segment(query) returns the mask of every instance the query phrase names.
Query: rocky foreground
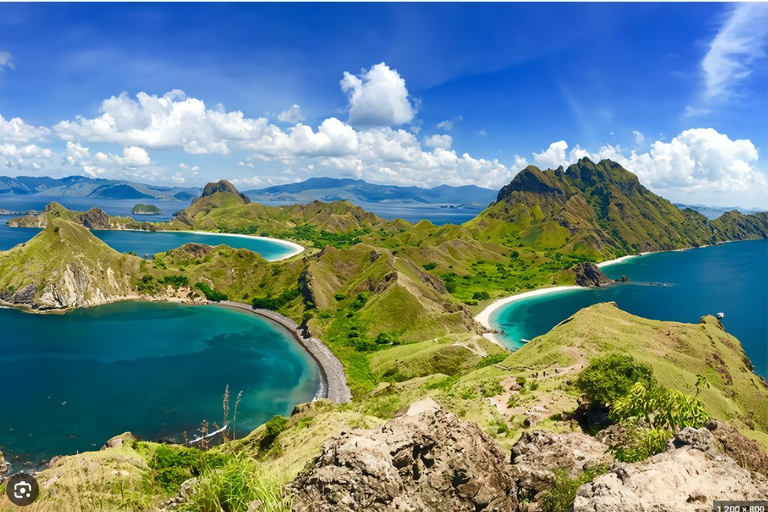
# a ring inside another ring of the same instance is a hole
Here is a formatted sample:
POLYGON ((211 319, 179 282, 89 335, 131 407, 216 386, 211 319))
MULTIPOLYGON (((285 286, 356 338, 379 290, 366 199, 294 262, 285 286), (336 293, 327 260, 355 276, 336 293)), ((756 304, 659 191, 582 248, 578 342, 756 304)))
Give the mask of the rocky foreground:
POLYGON ((508 457, 496 442, 475 424, 461 420, 429 398, 413 404, 406 413, 373 430, 358 429, 340 434, 325 443, 321 455, 288 486, 295 497, 294 510, 343 511, 366 510, 537 511, 553 485, 556 469, 561 468, 573 478, 586 469, 608 465, 607 472, 579 488, 573 510, 586 512, 633 511, 678 511, 689 512, 710 510, 714 500, 766 500, 768 481, 764 475, 746 468, 717 448, 722 445, 708 429, 684 429, 671 440, 665 451, 644 461, 632 464, 614 463, 607 445, 582 433, 525 432, 508 457))

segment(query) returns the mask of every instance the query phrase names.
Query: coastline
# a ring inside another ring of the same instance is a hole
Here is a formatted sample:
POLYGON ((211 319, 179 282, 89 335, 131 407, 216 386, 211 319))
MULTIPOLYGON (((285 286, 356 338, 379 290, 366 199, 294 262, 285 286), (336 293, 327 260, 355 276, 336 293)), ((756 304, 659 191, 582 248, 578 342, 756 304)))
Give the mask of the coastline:
POLYGON ((254 309, 251 305, 233 301, 222 301, 208 303, 248 312, 276 323, 291 333, 296 341, 309 353, 316 363, 320 373, 321 385, 314 399, 327 398, 337 403, 348 403, 351 399, 351 395, 342 363, 322 341, 314 337, 304 338, 298 328, 298 324, 292 320, 274 311, 262 309, 254 309))
POLYGON ((217 236, 234 237, 269 241, 278 243, 291 248, 292 252, 278 258, 268 261, 272 262, 279 261, 293 257, 305 251, 305 247, 297 243, 282 239, 275 238, 241 234, 235 234, 215 232, 188 230, 168 230, 159 232, 174 232, 194 234, 200 234, 217 236))
MULTIPOLYGON (((474 320, 488 329, 494 329, 490 324, 490 315, 497 310, 508 304, 533 297, 549 294, 562 291, 584 289, 584 287, 573 285, 561 286, 545 288, 529 291, 499 299, 495 301, 483 309, 479 314, 474 317, 474 320)), ((490 340, 499 343, 498 339, 495 338, 490 340)))

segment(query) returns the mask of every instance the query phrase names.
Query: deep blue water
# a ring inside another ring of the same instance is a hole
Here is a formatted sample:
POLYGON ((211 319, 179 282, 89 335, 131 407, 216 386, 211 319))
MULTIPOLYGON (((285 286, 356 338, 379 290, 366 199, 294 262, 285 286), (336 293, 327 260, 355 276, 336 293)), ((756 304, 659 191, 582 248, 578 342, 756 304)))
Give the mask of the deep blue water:
MULTIPOLYGON (((198 233, 172 232, 110 231, 94 230, 93 234, 101 239, 111 247, 120 252, 133 252, 140 256, 151 255, 173 249, 190 242, 212 245, 224 244, 236 248, 245 248, 258 253, 266 259, 272 261, 285 257, 293 252, 293 247, 276 240, 264 239, 252 237, 198 233)), ((18 244, 31 239, 40 230, 31 228, 9 228, 5 223, 14 216, 0 216, 0 250, 7 250, 18 244)))
POLYGON ((222 397, 226 384, 230 386, 232 412, 237 392, 244 391, 238 411, 237 434, 243 435, 276 414, 288 415, 296 403, 311 401, 319 385, 319 373, 311 358, 283 328, 253 315, 216 306, 187 306, 164 303, 123 302, 56 315, 29 314, 10 309, 0 309, 0 373, 4 385, 0 398, 0 449, 18 470, 24 460, 36 464, 43 458, 99 448, 110 437, 128 430, 145 439, 171 438, 181 441, 183 431, 194 437, 202 419, 223 424, 222 397))
POLYGON ((513 348, 519 348, 521 339, 532 339, 547 332, 553 327, 579 310, 595 303, 613 301, 622 309, 636 315, 647 318, 695 323, 705 314, 725 313, 723 323, 727 331, 738 338, 752 361, 758 374, 767 377, 768 371, 768 240, 733 243, 679 252, 656 253, 637 257, 603 267, 603 272, 614 280, 625 274, 631 282, 598 289, 569 290, 531 298, 511 303, 493 313, 490 318, 491 324, 502 332, 501 338, 513 348))

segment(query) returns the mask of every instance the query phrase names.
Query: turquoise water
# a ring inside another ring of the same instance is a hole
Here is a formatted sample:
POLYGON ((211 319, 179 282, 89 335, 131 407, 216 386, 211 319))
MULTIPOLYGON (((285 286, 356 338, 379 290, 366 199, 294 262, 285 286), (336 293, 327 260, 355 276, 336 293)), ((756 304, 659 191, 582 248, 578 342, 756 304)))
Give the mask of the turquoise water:
POLYGON ((553 327, 580 309, 599 302, 615 301, 620 308, 638 316, 656 319, 696 323, 705 314, 726 313, 722 323, 728 331, 739 339, 759 375, 768 377, 768 263, 768 241, 761 240, 735 243, 680 252, 657 253, 637 257, 603 267, 603 272, 615 280, 625 274, 631 282, 603 288, 563 291, 510 303, 491 314, 491 325, 502 332, 500 338, 512 348, 520 348, 522 339, 532 339, 547 332, 553 327))
MULTIPOLYGON (((96 230, 92 233, 118 252, 133 252, 141 256, 150 255, 176 248, 186 243, 197 243, 209 245, 225 244, 234 248, 244 248, 258 253, 268 261, 274 261, 288 256, 294 251, 293 247, 277 240, 263 239, 252 237, 198 233, 173 232, 113 231, 96 230)), ((0 216, 0 250, 7 250, 20 243, 26 242, 38 233, 40 229, 26 228, 9 228, 5 223, 14 216, 0 216)))
POLYGON ((100 448, 109 437, 128 430, 145 439, 171 438, 181 442, 184 430, 193 438, 202 419, 222 424, 222 395, 229 384, 232 409, 238 391, 244 391, 237 418, 237 434, 243 435, 276 414, 289 414, 295 404, 312 400, 320 383, 318 371, 312 359, 283 328, 254 315, 217 306, 187 306, 164 303, 123 302, 56 315, 36 315, 0 308, 0 373, 4 384, 0 399, 0 448, 18 471, 23 461, 37 462, 55 455, 100 448))

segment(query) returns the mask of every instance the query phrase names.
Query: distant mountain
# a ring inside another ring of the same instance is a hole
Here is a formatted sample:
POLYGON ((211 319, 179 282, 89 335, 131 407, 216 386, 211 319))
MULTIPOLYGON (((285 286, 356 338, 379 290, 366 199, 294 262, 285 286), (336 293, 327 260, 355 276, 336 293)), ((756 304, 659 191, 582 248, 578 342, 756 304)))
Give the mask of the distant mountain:
POLYGON ((699 204, 691 205, 676 203, 674 204, 681 209, 685 209, 687 208, 692 209, 702 214, 711 220, 719 217, 727 212, 738 211, 746 215, 758 213, 765 210, 755 208, 729 207, 723 207, 703 205, 699 204))
POLYGON ((144 199, 177 200, 186 201, 200 195, 201 189, 189 187, 172 187, 151 185, 121 180, 98 179, 81 176, 73 176, 57 179, 46 177, 34 177, 26 176, 14 177, 0 176, 0 195, 32 195, 37 194, 52 197, 85 197, 105 199, 144 199))
POLYGON ((542 250, 555 250, 591 258, 602 258, 648 251, 670 250, 711 244, 720 241, 737 239, 764 238, 768 232, 768 219, 765 213, 746 215, 733 211, 711 221, 705 216, 691 208, 681 209, 641 185, 636 176, 614 161, 606 160, 595 163, 585 157, 566 169, 544 170, 529 166, 519 172, 511 182, 499 191, 496 203, 465 225, 474 231, 478 237, 494 240, 506 239, 542 250))
POLYGON ((245 191, 244 194, 257 202, 288 203, 307 203, 317 200, 327 202, 345 200, 355 203, 408 203, 486 206, 496 198, 496 191, 471 185, 458 187, 443 185, 432 188, 408 187, 372 184, 362 180, 327 178, 311 178, 303 182, 277 186, 261 189, 245 191))

